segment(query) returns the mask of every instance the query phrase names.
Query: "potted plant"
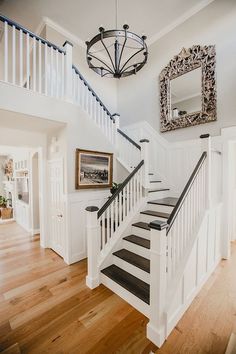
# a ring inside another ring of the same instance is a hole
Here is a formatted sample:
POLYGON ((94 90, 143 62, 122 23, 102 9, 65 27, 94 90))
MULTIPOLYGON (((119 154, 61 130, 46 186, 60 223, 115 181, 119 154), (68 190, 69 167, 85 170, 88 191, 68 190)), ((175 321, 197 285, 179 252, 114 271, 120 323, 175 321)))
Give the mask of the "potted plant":
POLYGON ((0 206, 1 214, 1 218, 5 220, 6 219, 11 219, 12 217, 12 208, 7 207, 7 205, 8 199, 4 198, 6 197, 0 196, 0 206))

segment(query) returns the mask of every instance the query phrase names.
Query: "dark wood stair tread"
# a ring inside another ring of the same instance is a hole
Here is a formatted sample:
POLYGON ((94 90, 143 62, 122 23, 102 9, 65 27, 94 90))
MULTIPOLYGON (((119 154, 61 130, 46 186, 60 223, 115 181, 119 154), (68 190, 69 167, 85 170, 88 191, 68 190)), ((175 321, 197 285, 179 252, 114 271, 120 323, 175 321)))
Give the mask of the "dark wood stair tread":
POLYGON ((153 180, 155 181, 150 181, 150 183, 161 183, 163 181, 159 180, 153 180))
POLYGON ((155 217, 159 217, 168 219, 170 215, 169 213, 161 212, 159 211, 145 210, 146 211, 142 211, 141 214, 147 215, 155 217))
POLYGON ((144 229, 150 231, 150 227, 149 227, 148 223, 142 222, 135 222, 137 223, 133 223, 132 226, 133 226, 144 229))
POLYGON ((125 249, 121 249, 121 250, 114 252, 113 255, 116 256, 125 261, 148 273, 150 273, 150 260, 136 254, 125 249))
POLYGON ((139 236, 134 235, 130 235, 123 238, 123 239, 127 241, 137 245, 143 247, 147 249, 150 249, 150 240, 143 238, 139 236))
POLYGON ((120 268, 115 265, 111 265, 101 271, 102 273, 127 290, 134 295, 149 305, 150 301, 150 288, 149 284, 146 283, 134 276, 120 268))
POLYGON ((158 189, 154 189, 148 190, 148 193, 151 193, 156 192, 167 191, 171 189, 165 188, 160 188, 158 189))
POLYGON ((147 175, 152 176, 154 175, 154 173, 150 173, 147 175))
POLYGON ((158 200, 149 201, 148 204, 162 205, 167 206, 173 206, 173 208, 176 204, 178 200, 178 198, 170 197, 165 197, 167 198, 163 198, 158 200))

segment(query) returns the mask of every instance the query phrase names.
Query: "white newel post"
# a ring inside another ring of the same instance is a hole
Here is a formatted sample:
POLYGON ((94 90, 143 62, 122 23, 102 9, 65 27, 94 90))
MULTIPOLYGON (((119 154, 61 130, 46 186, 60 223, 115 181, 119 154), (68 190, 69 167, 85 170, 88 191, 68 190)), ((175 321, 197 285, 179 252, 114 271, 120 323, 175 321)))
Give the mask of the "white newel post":
POLYGON ((149 181, 149 140, 147 139, 142 139, 141 141, 140 139, 141 149, 141 160, 144 160, 143 177, 143 186, 147 192, 148 189, 150 184, 149 181))
POLYGON ((72 75, 73 74, 72 69, 72 58, 73 44, 67 41, 66 41, 63 46, 66 52, 65 57, 65 76, 64 80, 65 86, 65 100, 69 102, 73 102, 72 75))
POLYGON ((86 208, 87 228, 86 226, 87 234, 87 269, 86 284, 89 288, 93 289, 100 285, 100 277, 98 265, 99 245, 100 230, 99 223, 97 217, 97 212, 99 208, 94 206, 90 206, 86 208))
POLYGON ((166 338, 166 327, 165 308, 166 304, 167 274, 166 272, 167 268, 167 259, 166 255, 167 249, 167 238, 166 233, 167 223, 164 221, 157 220, 150 223, 149 226, 151 229, 151 236, 150 259, 150 320, 147 326, 147 336, 153 343, 159 347, 162 345, 166 338))
POLYGON ((115 145, 118 150, 119 148, 119 144, 117 130, 119 129, 120 125, 120 114, 116 113, 112 115, 114 121, 115 127, 115 145))
POLYGON ((211 188, 212 178, 212 174, 211 176, 212 170, 212 161, 211 142, 211 138, 209 134, 204 134, 199 137, 202 139, 202 152, 207 152, 207 156, 206 163, 207 161, 206 170, 206 208, 209 209, 211 208, 212 204, 211 188))

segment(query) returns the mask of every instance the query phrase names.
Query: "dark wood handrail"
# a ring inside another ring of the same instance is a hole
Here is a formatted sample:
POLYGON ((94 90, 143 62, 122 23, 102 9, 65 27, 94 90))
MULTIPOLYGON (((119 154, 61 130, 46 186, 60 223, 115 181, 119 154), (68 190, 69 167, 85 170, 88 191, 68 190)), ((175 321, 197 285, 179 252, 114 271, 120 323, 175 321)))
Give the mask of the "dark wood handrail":
POLYGON ((111 120, 113 120, 114 123, 114 119, 112 115, 104 104, 90 85, 83 76, 75 65, 72 65, 72 70, 73 68, 78 76, 79 74, 80 79, 82 80, 84 84, 96 99, 100 104, 109 116, 111 120))
POLYGON ((203 163, 207 156, 207 152, 203 152, 197 164, 188 181, 182 193, 170 215, 167 221, 168 226, 167 233, 168 234, 185 200, 188 194, 190 189, 194 182, 200 170, 203 163))
POLYGON ((98 212, 97 217, 100 218, 100 217, 111 204, 125 187, 129 182, 132 178, 139 170, 144 164, 144 160, 142 160, 139 164, 129 175, 125 180, 119 187, 117 190, 107 201, 100 209, 98 212))
POLYGON ((44 44, 47 44, 50 48, 51 46, 54 50, 58 50, 61 54, 65 54, 65 50, 64 50, 52 43, 35 34, 31 31, 25 28, 18 23, 12 20, 1 14, 0 15, 0 21, 5 22, 7 22, 9 26, 16 26, 14 27, 18 30, 22 30, 23 33, 28 34, 29 34, 30 37, 34 38, 39 41, 40 41, 44 44))
POLYGON ((138 149, 141 150, 141 146, 139 145, 127 135, 121 130, 119 129, 117 129, 117 132, 120 134, 127 140, 132 144, 138 149))

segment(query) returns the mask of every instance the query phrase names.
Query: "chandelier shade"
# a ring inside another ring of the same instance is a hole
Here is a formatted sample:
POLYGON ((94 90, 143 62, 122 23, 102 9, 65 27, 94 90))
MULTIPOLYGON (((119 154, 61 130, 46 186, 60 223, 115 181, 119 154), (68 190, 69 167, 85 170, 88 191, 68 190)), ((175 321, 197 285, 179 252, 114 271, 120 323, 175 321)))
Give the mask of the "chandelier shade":
POLYGON ((86 58, 90 68, 102 77, 109 77, 120 78, 129 76, 137 73, 147 63, 148 53, 146 42, 146 36, 140 36, 132 32, 128 31, 129 27, 128 25, 124 25, 122 30, 106 30, 102 27, 99 28, 99 33, 89 41, 86 42, 87 48, 86 58))

